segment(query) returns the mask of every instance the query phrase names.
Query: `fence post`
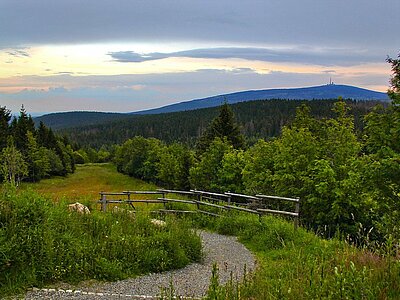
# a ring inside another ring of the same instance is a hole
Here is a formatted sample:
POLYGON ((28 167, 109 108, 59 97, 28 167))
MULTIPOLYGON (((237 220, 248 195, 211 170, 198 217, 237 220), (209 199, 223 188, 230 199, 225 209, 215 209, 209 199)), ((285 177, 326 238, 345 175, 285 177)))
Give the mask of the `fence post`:
MULTIPOLYGON (((163 200, 164 209, 167 209, 167 204, 165 200, 163 200)), ((166 196, 165 192, 162 192, 162 198, 165 199, 166 197, 166 196)))
POLYGON ((106 196, 103 192, 99 193, 101 194, 101 201, 102 211, 105 212, 106 212, 107 208, 107 203, 106 196))
POLYGON ((296 231, 299 225, 299 220, 300 204, 300 199, 298 199, 298 201, 296 203, 295 209, 295 213, 297 213, 297 217, 296 215, 294 222, 294 227, 296 231))
POLYGON ((197 193, 197 200, 196 205, 197 203, 197 207, 198 211, 200 208, 200 206, 199 202, 202 201, 202 197, 201 193, 197 193))

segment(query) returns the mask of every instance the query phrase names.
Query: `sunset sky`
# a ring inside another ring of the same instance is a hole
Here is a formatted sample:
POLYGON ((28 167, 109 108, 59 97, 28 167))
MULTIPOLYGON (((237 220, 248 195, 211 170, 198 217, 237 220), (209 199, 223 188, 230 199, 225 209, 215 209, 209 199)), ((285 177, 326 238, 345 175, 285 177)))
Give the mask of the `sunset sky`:
POLYGON ((379 91, 387 91, 391 68, 385 61, 388 55, 395 58, 400 50, 400 17, 400 0, 265 0, 261 1, 203 0, 167 0, 163 1, 103 0, 0 0, 0 105, 18 112, 22 104, 32 114, 63 111, 84 110, 127 112, 157 107, 181 101, 243 90, 310 86, 326 84, 331 77, 335 83, 352 85, 379 91))

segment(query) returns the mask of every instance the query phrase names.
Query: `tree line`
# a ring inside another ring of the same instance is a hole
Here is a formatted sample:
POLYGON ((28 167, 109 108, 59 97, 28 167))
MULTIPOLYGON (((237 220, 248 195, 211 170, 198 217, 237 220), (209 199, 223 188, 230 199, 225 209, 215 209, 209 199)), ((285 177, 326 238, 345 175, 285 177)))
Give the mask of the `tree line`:
POLYGON ((31 116, 27 114, 26 109, 22 106, 18 117, 12 117, 11 111, 4 107, 0 107, 0 180, 7 181, 16 184, 22 180, 37 181, 43 178, 56 175, 64 176, 75 171, 75 164, 72 146, 66 138, 55 135, 53 131, 42 123, 36 128, 31 116))
MULTIPOLYGON (((218 107, 188 111, 153 115, 133 115, 113 121, 109 121, 94 125, 63 129, 57 132, 63 135, 67 135, 70 140, 82 147, 91 147, 97 149, 115 144, 119 144, 134 136, 153 137, 167 143, 179 142, 193 147, 208 125, 218 114, 218 107)), ((274 100, 260 100, 238 103, 231 106, 241 130, 250 144, 255 143, 259 138, 268 139, 279 135, 283 126, 288 124, 295 118, 296 107, 305 103, 309 105, 312 115, 318 118, 333 117, 332 107, 335 100, 288 100, 276 99, 274 100)), ((358 131, 363 129, 363 116, 369 112, 377 104, 382 102, 374 101, 356 101, 346 99, 346 103, 350 106, 350 112, 355 118, 355 125, 358 131)))
POLYGON ((289 124, 282 127, 280 135, 270 140, 261 139, 251 146, 246 146, 244 139, 233 118, 233 113, 227 103, 220 108, 220 114, 212 121, 198 141, 193 151, 181 143, 166 144, 155 138, 135 137, 118 146, 115 153, 115 162, 119 171, 140 178, 161 184, 171 188, 184 189, 194 188, 215 191, 227 191, 252 194, 257 193, 301 198, 301 217, 303 224, 328 236, 332 236, 337 231, 355 237, 381 239, 390 234, 400 237, 399 217, 400 213, 400 66, 399 59, 387 59, 392 66, 393 74, 391 81, 392 86, 388 94, 392 100, 389 106, 378 105, 369 113, 365 115, 363 128, 356 130, 354 115, 349 114, 350 105, 342 100, 336 101, 332 109, 332 117, 320 118, 311 115, 308 103, 297 108, 294 120, 289 124))

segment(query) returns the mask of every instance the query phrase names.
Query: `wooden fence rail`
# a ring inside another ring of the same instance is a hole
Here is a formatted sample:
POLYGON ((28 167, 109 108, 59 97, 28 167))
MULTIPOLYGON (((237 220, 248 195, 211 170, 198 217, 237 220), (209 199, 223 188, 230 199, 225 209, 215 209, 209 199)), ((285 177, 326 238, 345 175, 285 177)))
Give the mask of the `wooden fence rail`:
POLYGON ((294 217, 294 226, 297 230, 299 224, 300 208, 300 199, 275 196, 263 195, 259 194, 255 196, 228 192, 224 193, 219 193, 196 190, 185 191, 162 189, 155 191, 124 191, 121 193, 100 192, 100 200, 97 202, 101 204, 102 211, 106 213, 108 204, 129 204, 136 210, 134 203, 144 203, 163 204, 164 208, 152 212, 161 213, 193 213, 197 212, 213 216, 221 216, 220 214, 202 209, 202 206, 223 210, 236 210, 248 213, 257 214, 260 218, 265 214, 276 214, 286 216, 294 217), (270 209, 262 205, 266 199, 292 202, 296 205, 294 211, 289 211, 270 209), (196 206, 197 210, 189 210, 167 209, 167 203, 182 203, 196 206), (131 199, 135 195, 161 195, 156 199, 131 199), (167 197, 167 194, 181 195, 190 199, 179 199, 167 197), (114 199, 116 195, 119 199, 114 199), (111 196, 113 199, 107 198, 111 196), (239 199, 241 201, 235 201, 239 199))

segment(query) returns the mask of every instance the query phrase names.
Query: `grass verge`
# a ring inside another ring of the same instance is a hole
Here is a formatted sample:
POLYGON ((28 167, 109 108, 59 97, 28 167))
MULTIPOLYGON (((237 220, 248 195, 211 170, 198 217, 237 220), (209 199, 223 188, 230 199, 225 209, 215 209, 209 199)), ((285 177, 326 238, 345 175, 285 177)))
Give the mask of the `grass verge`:
POLYGON ((155 226, 145 214, 134 217, 127 212, 107 213, 94 212, 84 215, 68 211, 66 203, 55 203, 35 193, 29 191, 18 193, 4 188, 0 200, 0 297, 21 292, 29 287, 46 285, 53 282, 64 281, 72 283, 88 279, 115 280, 150 272, 159 272, 182 267, 190 262, 199 260, 201 256, 201 242, 199 237, 190 229, 190 225, 183 220, 167 219, 167 226, 155 226))
POLYGON ((389 239, 385 244, 375 248, 367 247, 360 249, 338 239, 325 240, 301 228, 295 231, 291 223, 275 217, 263 217, 262 222, 255 216, 233 213, 235 216, 214 219, 199 217, 197 222, 199 226, 214 230, 223 234, 236 235, 258 258, 258 269, 239 284, 231 281, 225 286, 220 286, 214 274, 206 299, 338 299, 400 299, 400 260, 395 246, 389 239))

